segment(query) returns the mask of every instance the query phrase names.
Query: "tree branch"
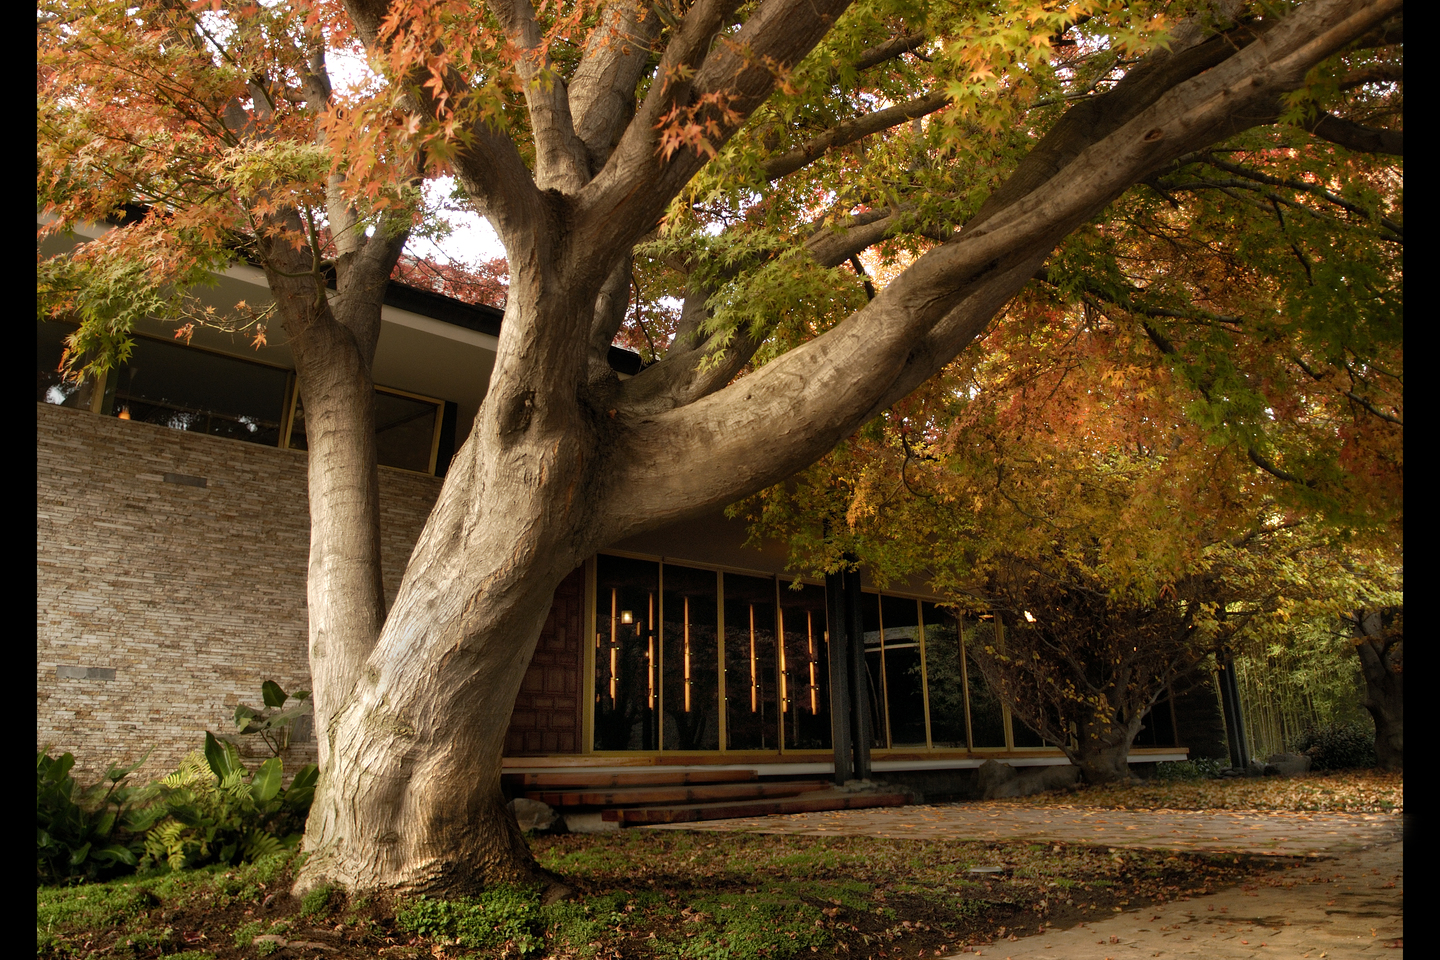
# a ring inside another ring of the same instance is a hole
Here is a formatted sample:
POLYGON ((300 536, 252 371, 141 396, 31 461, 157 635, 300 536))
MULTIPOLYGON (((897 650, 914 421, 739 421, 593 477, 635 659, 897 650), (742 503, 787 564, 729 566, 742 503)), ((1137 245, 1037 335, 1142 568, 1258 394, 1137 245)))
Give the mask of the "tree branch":
POLYGON ((819 42, 847 7, 850 0, 763 0, 735 34, 711 45, 711 41, 737 0, 700 0, 685 17, 663 57, 650 91, 604 168, 584 190, 577 205, 577 221, 588 245, 601 249, 627 249, 635 238, 647 232, 670 202, 772 93, 778 76, 789 70, 819 42), (662 132, 681 137, 681 142, 662 145, 662 132), (682 145, 685 137, 699 137, 695 145, 682 145))
POLYGON ((652 47, 661 30, 661 18, 641 4, 618 0, 605 8, 599 23, 587 39, 585 53, 569 84, 570 105, 576 132, 589 151, 591 175, 603 167, 635 111, 636 88, 643 73, 652 47))
POLYGON ((855 142, 865 137, 937 111, 950 102, 944 93, 919 98, 878 111, 852 121, 842 123, 791 151, 766 161, 762 168, 766 179, 774 180, 800 169, 823 156, 829 151, 855 142))
MULTIPOLYGON (((469 129, 466 143, 458 151, 453 164, 459 181, 501 238, 508 251, 533 248, 538 227, 545 222, 544 205, 530 173, 514 143, 481 118, 469 129)), ((376 56, 388 53, 388 45, 411 26, 408 20, 397 25, 382 43, 380 29, 390 11, 391 0, 345 0, 345 6, 366 49, 376 56)), ((440 103, 416 67, 398 101, 406 111, 433 123, 442 120, 440 103)), ((444 75, 444 88, 451 103, 457 103, 471 92, 465 80, 452 67, 444 75)))
POLYGON ((1316 121, 1307 127, 1313 135, 1355 152, 1403 156, 1403 131, 1371 127, 1340 118, 1322 111, 1316 121))
POLYGON ((504 27, 509 38, 521 55, 515 69, 524 84, 523 90, 529 112, 536 156, 534 182, 539 190, 555 189, 563 193, 576 193, 590 177, 588 150, 575 132, 570 112, 570 103, 566 83, 553 69, 530 0, 488 0, 490 6, 504 27))

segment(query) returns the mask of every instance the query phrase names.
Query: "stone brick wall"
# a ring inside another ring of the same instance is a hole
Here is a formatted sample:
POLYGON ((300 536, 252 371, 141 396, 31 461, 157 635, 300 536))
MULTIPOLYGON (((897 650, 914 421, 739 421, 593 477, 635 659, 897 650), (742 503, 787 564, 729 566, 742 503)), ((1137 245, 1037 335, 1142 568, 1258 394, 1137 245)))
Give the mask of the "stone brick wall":
MULTIPOLYGON (((37 403, 37 746, 75 753, 82 780, 155 747, 140 776, 168 773, 185 753, 202 745, 205 731, 227 732, 236 702, 260 705, 260 683, 272 678, 288 690, 308 686, 305 584, 308 549, 306 454, 188 433, 37 403)), ((439 488, 440 480, 381 468, 384 580, 391 597, 439 488)), ((287 768, 313 758, 313 744, 295 744, 287 753, 287 768)))
POLYGON ((553 605, 517 699, 506 741, 507 756, 581 752, 582 719, 581 676, 583 667, 584 571, 582 567, 569 575, 557 588, 553 605))

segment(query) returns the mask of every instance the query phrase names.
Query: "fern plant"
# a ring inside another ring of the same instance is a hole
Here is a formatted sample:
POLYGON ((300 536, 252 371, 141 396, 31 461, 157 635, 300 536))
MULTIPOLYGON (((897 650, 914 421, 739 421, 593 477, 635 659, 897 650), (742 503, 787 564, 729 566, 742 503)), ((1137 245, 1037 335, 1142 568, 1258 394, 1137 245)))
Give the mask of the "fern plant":
POLYGON ((282 761, 277 757, 266 760, 252 773, 244 766, 234 745, 220 741, 207 732, 204 752, 192 752, 175 771, 159 782, 169 815, 148 832, 145 842, 146 860, 178 870, 218 862, 236 864, 294 848, 299 844, 319 771, 309 763, 297 773, 288 790, 282 786, 282 761))

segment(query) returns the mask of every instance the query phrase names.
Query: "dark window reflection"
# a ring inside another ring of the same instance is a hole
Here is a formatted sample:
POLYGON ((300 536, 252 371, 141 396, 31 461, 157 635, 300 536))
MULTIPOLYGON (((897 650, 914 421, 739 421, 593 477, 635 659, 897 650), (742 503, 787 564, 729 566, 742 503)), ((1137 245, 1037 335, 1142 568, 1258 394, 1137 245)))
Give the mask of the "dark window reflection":
MULTIPOLYGON (((824 587, 815 585, 804 585, 797 591, 782 585, 780 590, 781 622, 783 642, 782 697, 782 716, 784 720, 784 744, 787 749, 830 749, 831 743, 828 649, 826 643, 826 617, 824 587)), ((731 577, 726 577, 727 592, 731 577)))
POLYGON ((1012 715, 1011 720, 1012 735, 1015 747, 1041 747, 1048 745, 1039 734, 1018 718, 1012 715))
MULTIPOLYGON (((278 446, 289 381, 287 370, 158 340, 136 337, 128 361, 107 375, 107 396, 104 411, 121 418, 269 446, 278 446)), ((79 387, 62 382, 55 370, 63 345, 61 341, 71 330, 55 324, 40 324, 40 401, 90 409, 93 397, 91 384, 79 387)))
POLYGON ((1000 700, 990 688, 973 656, 968 648, 994 642, 993 622, 986 621, 969 625, 966 630, 968 691, 972 741, 972 746, 976 748, 1002 748, 1006 746, 1004 727, 1004 711, 1000 700))
POLYGON ((955 619, 934 603, 922 603, 928 688, 931 742, 934 747, 966 747, 964 694, 965 688, 961 664, 960 633, 955 619))
POLYGON ((884 596, 881 601, 883 621, 883 639, 887 712, 891 746, 924 746, 926 742, 924 698, 918 607, 914 599, 884 596))
POLYGON ((861 604, 866 670, 869 693, 868 698, 873 736, 871 745, 875 748, 883 748, 888 745, 889 739, 884 708, 885 684, 879 596, 872 593, 861 593, 861 604))
POLYGON ((709 750, 719 748, 718 711, 717 578, 716 572, 666 564, 663 569, 664 611, 662 629, 663 701, 664 729, 661 747, 668 750, 709 750))
POLYGON ((779 733, 778 663, 775 636, 775 582, 770 579, 727 574, 725 580, 725 661, 727 745, 729 749, 777 749, 779 733))
POLYGON ((66 381, 60 376, 59 365, 66 346, 65 339, 77 329, 73 325, 37 320, 37 401, 50 404, 90 410, 94 400, 95 378, 88 378, 82 385, 66 381))
POLYGON ((1150 712, 1146 714, 1134 742, 1134 746, 1147 747, 1172 747, 1177 743, 1168 691, 1161 695, 1150 712))
MULTIPOLYGON (((377 462, 381 465, 425 473, 432 473, 432 458, 435 448, 437 419, 442 409, 436 401, 410 397, 377 388, 375 392, 376 418, 377 462)), ((303 397, 296 401, 294 420, 290 432, 290 449, 308 450, 303 397)))
POLYGON ((598 750, 658 750, 659 663, 658 636, 659 564, 655 562, 603 556, 597 558, 594 748, 598 750))

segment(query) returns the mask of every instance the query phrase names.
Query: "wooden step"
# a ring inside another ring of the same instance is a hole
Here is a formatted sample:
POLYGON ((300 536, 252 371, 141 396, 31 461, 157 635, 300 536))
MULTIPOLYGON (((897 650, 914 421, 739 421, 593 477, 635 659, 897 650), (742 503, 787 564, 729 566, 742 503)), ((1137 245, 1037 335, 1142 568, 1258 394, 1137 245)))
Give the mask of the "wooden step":
POLYGON ((603 820, 630 826, 657 823, 676 823, 794 813, 907 805, 909 798, 906 794, 872 792, 845 793, 838 791, 818 791, 794 797, 711 803, 604 809, 601 815, 603 820))
POLYGON ((722 783, 687 785, 651 785, 601 789, 527 790, 523 796, 557 807, 599 806, 604 807, 699 803, 735 800, 788 797, 810 792, 832 789, 834 785, 828 781, 722 783))
POLYGON ((758 773, 752 769, 732 770, 676 771, 657 769, 635 772, 622 772, 606 771, 588 772, 582 769, 563 772, 507 772, 502 775, 503 782, 518 787, 557 787, 594 788, 747 782, 758 781, 758 773))

